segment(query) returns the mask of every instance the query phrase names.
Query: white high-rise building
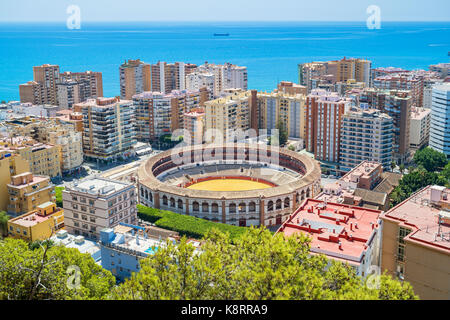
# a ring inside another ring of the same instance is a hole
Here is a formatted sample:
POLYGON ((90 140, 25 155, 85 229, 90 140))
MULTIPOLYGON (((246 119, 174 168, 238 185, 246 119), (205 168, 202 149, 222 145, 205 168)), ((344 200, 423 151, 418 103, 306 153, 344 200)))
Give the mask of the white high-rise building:
POLYGON ((430 137, 429 146, 438 151, 446 154, 448 159, 450 156, 450 83, 445 83, 443 84, 434 86, 432 94, 431 120, 430 137))
POLYGON ((246 92, 248 86, 247 71, 247 67, 239 66, 228 63, 222 65, 218 65, 205 63, 197 68, 197 72, 206 74, 205 73, 214 75, 214 87, 213 96, 216 97, 220 96, 226 89, 241 89, 246 92))

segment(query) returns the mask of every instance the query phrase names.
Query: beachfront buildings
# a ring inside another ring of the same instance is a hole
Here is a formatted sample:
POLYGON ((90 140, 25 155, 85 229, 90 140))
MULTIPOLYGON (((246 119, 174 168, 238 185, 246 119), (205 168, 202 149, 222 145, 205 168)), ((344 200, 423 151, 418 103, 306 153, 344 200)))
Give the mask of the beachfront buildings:
POLYGON ((434 65, 430 65, 429 68, 430 71, 435 72, 438 74, 441 79, 444 79, 450 76, 450 63, 441 63, 434 65))
POLYGON ((58 104, 57 93, 57 83, 59 80, 59 66, 57 65, 46 64, 39 66, 33 66, 33 81, 19 86, 20 100, 22 102, 30 102, 34 104, 49 104, 56 105, 58 104))
POLYGON ((36 105, 43 104, 58 105, 67 108, 71 108, 74 103, 82 102, 89 98, 95 98, 103 95, 102 74, 99 72, 93 72, 89 71, 77 73, 66 72, 61 74, 60 69, 58 65, 45 64, 33 67, 33 80, 19 86, 20 102, 29 102, 36 105))
POLYGON ((196 79, 201 82, 205 82, 205 76, 199 76, 199 74, 203 74, 210 79, 212 74, 214 77, 214 86, 212 94, 216 99, 228 89, 239 89, 246 91, 248 87, 248 80, 247 67, 234 65, 230 63, 226 63, 222 65, 212 64, 205 61, 205 64, 198 66, 195 70, 198 76, 190 78, 190 86, 188 89, 200 88, 202 86, 200 83, 196 83, 196 79))
POLYGON ((299 84, 306 86, 308 88, 308 92, 315 88, 319 88, 321 84, 328 84, 333 85, 338 82, 345 82, 348 80, 352 79, 358 82, 364 82, 366 87, 370 85, 370 79, 371 61, 357 58, 348 58, 344 57, 343 59, 339 60, 323 62, 315 62, 300 64, 298 66, 299 80, 299 84))
POLYGON ((65 229, 72 234, 85 236, 85 238, 98 239, 102 229, 117 226, 119 222, 130 223, 137 223, 137 210, 136 208, 137 198, 134 185, 118 181, 101 178, 92 178, 74 183, 63 190, 62 196, 65 213, 65 229))
POLYGON ((207 99, 207 91, 203 90, 192 91, 186 90, 174 90, 168 94, 157 92, 145 92, 133 96, 133 105, 135 110, 136 124, 136 136, 139 141, 150 142, 158 140, 161 136, 170 135, 177 129, 183 129, 184 114, 191 111, 192 109, 197 108, 207 99))
POLYGON ((327 92, 323 89, 315 89, 306 97, 305 112, 305 144, 308 151, 314 153, 315 159, 328 162, 337 163, 340 158, 341 124, 344 113, 349 109, 349 101, 341 97, 336 93, 327 92))
POLYGON ((50 181, 49 177, 45 176, 34 175, 30 172, 26 172, 12 176, 10 181, 7 185, 7 195, 4 195, 9 198, 9 203, 7 207, 7 212, 14 216, 21 215, 36 209, 40 205, 47 202, 52 202, 55 200, 54 193, 54 188, 50 181))
POLYGON ((135 131, 135 119, 133 102, 129 100, 122 100, 118 97, 113 98, 104 98, 90 99, 85 102, 75 105, 75 109, 83 114, 83 151, 85 158, 99 162, 106 162, 115 161, 119 158, 126 158, 133 155, 133 146, 136 142, 135 131))
POLYGON ((420 108, 412 107, 411 112, 410 135, 410 147, 417 149, 427 144, 428 144, 430 128, 431 116, 431 110, 426 108, 420 108))
POLYGON ((208 142, 214 142, 219 143, 223 141, 234 141, 235 139, 244 138, 250 128, 251 108, 251 91, 239 91, 224 97, 205 102, 205 140, 208 142), (239 136, 241 134, 245 135, 240 137, 239 136))
POLYGON ((136 60, 130 60, 126 61, 119 67, 120 89, 120 95, 121 99, 127 100, 131 100, 133 95, 138 94, 142 92, 151 90, 151 77, 150 64, 144 63, 138 59, 136 60))
MULTIPOLYGON (((197 66, 196 65, 182 62, 168 63, 159 61, 155 64, 152 64, 150 68, 151 75, 150 73, 151 80, 150 85, 150 89, 145 91, 159 92, 164 93, 169 93, 175 90, 182 90, 186 89, 190 90, 194 90, 196 89, 187 86, 186 83, 186 79, 189 74, 192 73, 197 66)), ((197 90, 201 89, 199 86, 197 90)))
POLYGON ((87 71, 83 72, 73 72, 67 71, 60 74, 60 79, 62 82, 71 80, 80 83, 81 90, 84 100, 79 101, 81 102, 85 100, 85 99, 103 97, 103 90, 102 73, 100 72, 87 71))
POLYGON ((363 109, 355 108, 348 111, 342 116, 340 142, 340 169, 344 171, 348 171, 355 167, 363 161, 375 161, 382 164, 384 168, 389 168, 392 161, 392 146, 394 135, 394 126, 392 117, 375 109, 363 109))
POLYGON ((387 90, 371 88, 366 88, 361 94, 360 92, 359 102, 361 106, 375 108, 392 117, 394 124, 394 137, 393 152, 394 160, 400 163, 408 161, 410 154, 410 136, 411 110, 413 101, 409 90, 387 90))
MULTIPOLYGON (((306 96, 301 94, 291 94, 277 91, 271 93, 261 92, 257 94, 258 124, 258 128, 267 129, 267 134, 271 134, 271 130, 278 129, 280 124, 286 129, 289 137, 296 138, 300 138, 304 139, 305 125, 305 108, 306 96)), ((292 86, 290 92, 295 92, 292 86)))
POLYGON ((52 202, 46 202, 37 206, 36 209, 14 218, 10 219, 7 224, 8 232, 8 236, 13 238, 20 239, 30 242, 48 239, 59 230, 64 227, 64 210, 55 206, 57 205, 52 202))
POLYGON ((430 131, 429 146, 438 151, 446 154, 448 159, 450 156, 450 83, 444 83, 444 84, 435 86, 433 89, 430 131))
POLYGON ((382 271, 406 281, 412 285, 415 293, 422 299, 439 299, 448 300, 450 296, 450 218, 449 211, 450 207, 449 198, 450 189, 438 186, 429 186, 417 192, 407 199, 380 216, 383 222, 382 251, 382 271))
POLYGON ((388 90, 398 90, 409 91, 408 95, 412 97, 411 105, 418 107, 423 107, 423 77, 418 76, 413 73, 407 73, 405 74, 397 74, 378 77, 373 80, 373 84, 374 88, 388 90))
POLYGON ((277 232, 289 236, 298 233, 302 233, 311 237, 310 250, 311 254, 324 254, 327 258, 347 263, 354 268, 357 275, 364 277, 369 275, 372 267, 380 265, 380 261, 381 233, 383 228, 380 219, 381 211, 349 205, 342 204, 312 199, 306 199, 301 205, 282 225, 277 232))

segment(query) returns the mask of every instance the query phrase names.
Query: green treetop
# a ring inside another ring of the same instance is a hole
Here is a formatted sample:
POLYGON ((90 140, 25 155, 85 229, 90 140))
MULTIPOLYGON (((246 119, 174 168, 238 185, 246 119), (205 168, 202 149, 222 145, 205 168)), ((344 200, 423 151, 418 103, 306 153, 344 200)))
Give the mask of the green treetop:
POLYGON ((193 246, 187 243, 184 237, 178 246, 168 242, 166 247, 161 246, 154 255, 141 261, 141 270, 112 291, 110 298, 115 299, 251 299, 257 300, 270 299, 417 299, 409 283, 396 281, 385 275, 380 276, 379 289, 369 289, 355 273, 352 267, 329 259, 322 255, 310 255, 309 250, 309 238, 301 234, 286 238, 281 234, 273 235, 266 229, 249 228, 242 236, 231 242, 229 236, 214 229, 205 237, 201 255, 196 253, 193 246))
POLYGON ((111 273, 97 265, 89 254, 81 254, 76 248, 66 248, 62 246, 51 246, 49 241, 44 242, 37 248, 31 250, 26 241, 8 238, 0 241, 0 300, 8 299, 15 300, 38 299, 101 299, 111 290, 115 283, 115 279, 111 273), (75 268, 79 268, 78 278, 75 274, 75 268), (80 280, 78 286, 76 279, 80 280))

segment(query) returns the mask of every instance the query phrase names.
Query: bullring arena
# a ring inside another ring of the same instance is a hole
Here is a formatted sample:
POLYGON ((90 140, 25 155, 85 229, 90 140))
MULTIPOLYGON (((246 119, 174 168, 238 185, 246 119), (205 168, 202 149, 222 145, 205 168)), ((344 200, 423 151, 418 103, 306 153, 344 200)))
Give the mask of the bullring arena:
POLYGON ((146 161, 138 170, 139 202, 146 206, 168 210, 213 221, 242 226, 258 225, 273 226, 283 223, 305 198, 316 196, 320 191, 320 179, 321 171, 318 162, 306 156, 284 149, 269 150, 266 146, 242 144, 226 144, 222 146, 199 145, 176 149, 175 155, 172 149, 159 154, 146 161))

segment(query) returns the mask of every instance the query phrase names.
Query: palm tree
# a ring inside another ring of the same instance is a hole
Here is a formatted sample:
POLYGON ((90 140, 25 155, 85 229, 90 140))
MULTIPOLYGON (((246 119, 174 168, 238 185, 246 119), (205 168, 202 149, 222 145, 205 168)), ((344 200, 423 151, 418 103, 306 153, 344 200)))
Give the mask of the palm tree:
POLYGON ((392 161, 390 167, 391 165, 391 170, 393 173, 393 169, 394 170, 396 166, 396 162, 394 160, 392 161))

